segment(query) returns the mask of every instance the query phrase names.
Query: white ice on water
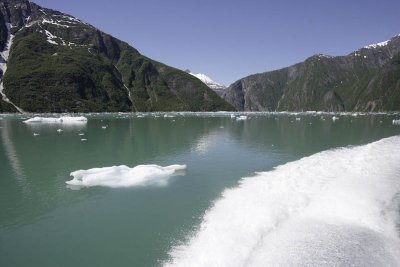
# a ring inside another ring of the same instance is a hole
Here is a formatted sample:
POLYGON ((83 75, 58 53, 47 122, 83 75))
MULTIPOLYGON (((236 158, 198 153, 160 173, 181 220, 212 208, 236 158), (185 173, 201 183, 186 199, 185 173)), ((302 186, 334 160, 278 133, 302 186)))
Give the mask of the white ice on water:
POLYGON ((392 122, 393 125, 400 125, 400 119, 396 119, 398 120, 394 119, 392 122))
POLYGON ((22 122, 29 124, 36 124, 40 123, 53 124, 82 124, 87 123, 87 118, 82 116, 64 116, 60 117, 55 117, 57 118, 49 117, 35 117, 28 119, 22 122))
POLYGON ((238 121, 243 120, 247 120, 247 116, 238 116, 240 117, 236 117, 237 122, 238 121))
POLYGON ((176 245, 170 252, 171 260, 165 266, 344 266, 400 266, 399 212, 400 198, 400 135, 362 146, 334 149, 312 155, 278 167, 271 171, 259 173, 255 176, 242 179, 238 187, 225 190, 222 195, 205 214, 198 230, 189 236, 186 244, 176 245))
POLYGON ((116 188, 120 187, 151 186, 149 185, 163 186, 167 185, 170 178, 173 175, 179 174, 179 171, 182 171, 186 169, 186 165, 172 165, 164 167, 156 165, 139 165, 132 168, 124 165, 117 166, 98 168, 94 168, 87 170, 79 170, 75 171, 70 174, 74 178, 66 183, 71 186, 84 187, 100 186, 116 188))

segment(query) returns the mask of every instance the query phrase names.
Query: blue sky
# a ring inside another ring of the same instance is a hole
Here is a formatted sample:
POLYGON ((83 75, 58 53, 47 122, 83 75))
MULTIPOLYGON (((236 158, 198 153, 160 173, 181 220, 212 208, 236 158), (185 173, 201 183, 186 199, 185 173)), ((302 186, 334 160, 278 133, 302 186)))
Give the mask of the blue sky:
POLYGON ((333 55, 345 55, 365 45, 380 42, 400 33, 400 0, 337 0, 333 1, 323 0, 278 0, 274 1, 260 0, 129 0, 70 0, 32 0, 39 5, 71 14, 132 45, 144 55, 180 69, 189 69, 193 72, 205 73, 216 81, 227 85, 245 76, 289 66, 317 53, 333 55))

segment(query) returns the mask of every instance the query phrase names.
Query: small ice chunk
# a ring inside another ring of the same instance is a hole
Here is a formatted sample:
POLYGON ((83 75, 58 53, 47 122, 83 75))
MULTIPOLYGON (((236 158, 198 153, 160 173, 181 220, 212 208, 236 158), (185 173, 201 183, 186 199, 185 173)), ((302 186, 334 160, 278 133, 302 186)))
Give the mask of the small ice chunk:
POLYGON ((23 122, 28 124, 33 123, 45 123, 62 124, 66 124, 83 123, 87 123, 87 118, 82 116, 78 117, 72 117, 64 116, 59 118, 35 117, 31 118, 24 121, 23 122))
POLYGON ((236 118, 237 121, 246 120, 247 120, 247 116, 240 116, 236 118))
POLYGON ((82 138, 81 141, 87 141, 87 139, 82 138))
POLYGON ((33 133, 34 137, 35 136, 41 135, 38 133, 33 133))
POLYGON ((57 129, 57 133, 58 131, 59 133, 63 131, 62 129, 57 129))
POLYGON ((338 120, 339 118, 340 117, 333 116, 332 119, 334 121, 338 120))
POLYGON ((300 121, 301 119, 302 118, 298 117, 297 116, 296 121, 300 121))
POLYGON ((181 171, 186 170, 186 165, 172 165, 164 167, 156 165, 139 165, 132 168, 124 165, 116 166, 90 169, 86 170, 79 170, 75 171, 70 174, 73 178, 72 180, 66 182, 69 186, 80 187, 102 186, 115 188, 120 187, 148 186, 153 185, 164 186, 168 184, 169 178, 173 175, 177 175, 181 171))
POLYGON ((398 120, 394 119, 392 122, 393 125, 400 125, 400 119, 396 119, 398 120))
POLYGON ((102 129, 107 129, 107 126, 102 126, 102 129))
POLYGON ((79 136, 81 136, 85 135, 85 133, 79 133, 79 136))

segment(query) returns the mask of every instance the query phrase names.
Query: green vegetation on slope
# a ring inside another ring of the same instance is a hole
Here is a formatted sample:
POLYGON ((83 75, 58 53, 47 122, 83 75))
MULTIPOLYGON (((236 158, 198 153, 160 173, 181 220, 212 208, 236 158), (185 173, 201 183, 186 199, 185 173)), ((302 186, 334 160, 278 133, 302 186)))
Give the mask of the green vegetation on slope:
POLYGON ((14 14, 0 22, 0 45, 1 43, 1 30, 5 25, 5 21, 23 21, 22 25, 14 24, 12 31, 15 36, 8 63, 8 69, 4 77, 5 93, 16 105, 29 112, 104 112, 127 111, 201 111, 232 110, 234 108, 199 80, 184 72, 147 58, 126 43, 100 31, 92 26, 79 21, 72 17, 56 11, 42 8, 25 0, 7 0, 4 8, 0 12, 5 17, 14 14), (12 5, 7 5, 8 1, 13 1, 12 5))
POLYGON ((319 55, 312 56, 301 63, 279 70, 248 76, 232 84, 225 93, 224 98, 239 110, 254 111, 261 111, 265 110, 272 111, 304 111, 308 110, 325 111, 381 111, 400 110, 399 85, 400 74, 398 61, 400 49, 400 36, 396 36, 385 46, 379 46, 360 49, 346 56, 334 57, 319 55))

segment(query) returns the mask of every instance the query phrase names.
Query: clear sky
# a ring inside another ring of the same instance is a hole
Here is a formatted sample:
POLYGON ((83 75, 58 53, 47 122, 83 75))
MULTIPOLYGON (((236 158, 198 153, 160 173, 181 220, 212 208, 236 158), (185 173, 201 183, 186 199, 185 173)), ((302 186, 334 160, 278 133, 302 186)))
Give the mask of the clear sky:
POLYGON ((180 69, 189 69, 193 72, 206 74, 216 81, 227 85, 247 75, 282 68, 301 61, 314 54, 345 55, 363 46, 387 40, 400 33, 400 0, 261 0, 86 0, 32 0, 39 5, 71 14, 132 45, 144 55, 180 69))

